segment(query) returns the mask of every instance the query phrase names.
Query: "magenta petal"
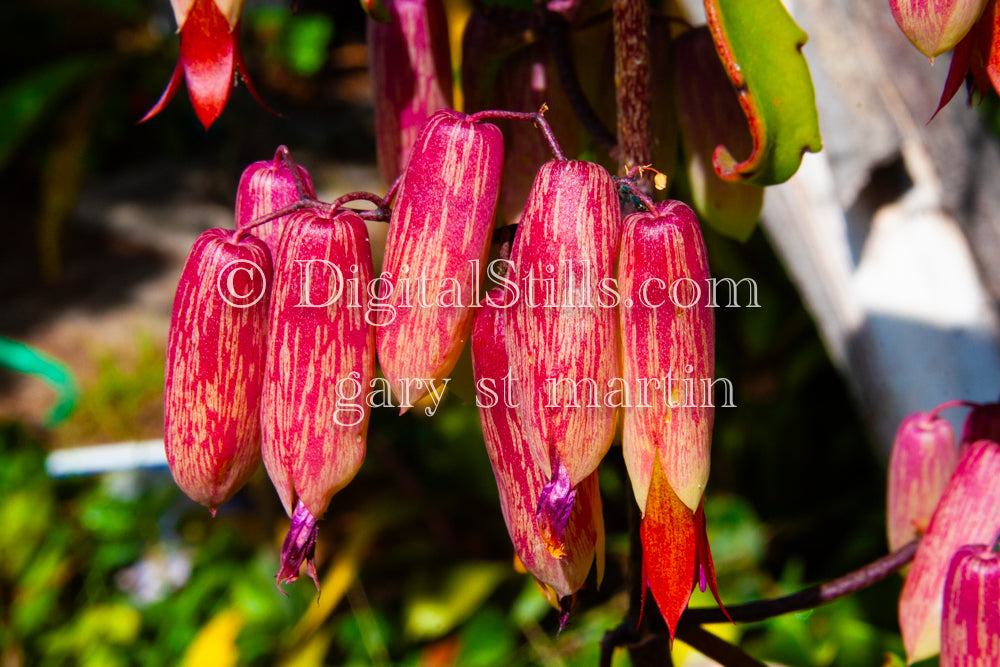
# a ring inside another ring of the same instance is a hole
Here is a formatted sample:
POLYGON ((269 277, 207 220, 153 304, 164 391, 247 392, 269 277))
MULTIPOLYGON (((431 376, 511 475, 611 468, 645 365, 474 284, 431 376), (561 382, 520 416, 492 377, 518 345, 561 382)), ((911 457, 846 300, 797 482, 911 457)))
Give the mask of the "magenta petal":
POLYGON ((154 105, 137 123, 143 123, 160 113, 176 94, 182 82, 184 73, 180 62, 178 62, 173 72, 167 87, 154 105))
POLYGON ((889 463, 887 497, 887 536, 890 550, 895 550, 925 532, 936 507, 958 461, 958 450, 950 423, 928 412, 917 412, 904 419, 896 434, 889 463))
POLYGON ((568 624, 569 618, 577 596, 574 595, 559 597, 559 627, 557 631, 557 637, 568 624))
POLYGON ((973 406, 963 425, 960 442, 961 445, 967 445, 979 440, 989 440, 1000 443, 1000 402, 973 406))
POLYGON ((550 481, 544 486, 540 495, 536 512, 536 519, 545 544, 551 555, 557 558, 565 557, 565 531, 576 499, 577 489, 572 485, 567 469, 557 457, 550 481))
POLYGON ((957 550, 951 559, 945 584, 941 642, 941 667, 973 665, 1000 665, 1000 556, 985 545, 967 545, 957 550))
POLYGON ((299 501, 292 516, 291 526, 282 545, 281 558, 281 566, 277 576, 277 585, 280 591, 282 583, 289 583, 297 580, 301 564, 305 560, 307 567, 307 572, 314 582, 319 593, 320 588, 315 567, 314 556, 317 534, 316 518, 312 515, 302 501, 299 501))
POLYGON ((238 33, 232 32, 226 18, 212 0, 196 0, 181 31, 180 40, 180 63, 184 70, 185 81, 192 104, 197 116, 207 130, 221 114, 228 100, 232 88, 236 64, 235 55, 238 33))

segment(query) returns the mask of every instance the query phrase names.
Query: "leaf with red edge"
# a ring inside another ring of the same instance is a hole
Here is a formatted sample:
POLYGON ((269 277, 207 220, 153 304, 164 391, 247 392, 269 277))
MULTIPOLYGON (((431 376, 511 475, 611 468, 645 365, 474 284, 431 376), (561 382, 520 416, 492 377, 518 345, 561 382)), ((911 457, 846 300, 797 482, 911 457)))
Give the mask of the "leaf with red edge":
POLYGON ((779 0, 705 0, 706 15, 717 51, 729 78, 737 90, 741 106, 749 122, 753 143, 752 153, 744 158, 737 158, 724 146, 717 146, 713 159, 716 171, 724 180, 739 181, 764 186, 784 182, 796 172, 804 152, 819 152, 821 145, 814 91, 807 63, 800 50, 808 37, 795 23, 779 0))
POLYGON ((694 581, 697 546, 696 524, 694 514, 680 499, 670 486, 664 473, 657 453, 654 463, 652 479, 649 489, 645 511, 640 527, 640 534, 643 556, 643 578, 648 585, 673 639, 679 618, 686 608, 691 595, 694 581))
POLYGON ((745 242, 754 230, 760 217, 764 190, 758 186, 742 182, 733 182, 721 179, 712 166, 713 154, 720 143, 739 154, 749 153, 753 146, 753 140, 738 98, 716 53, 710 32, 704 26, 686 32, 673 41, 675 93, 674 98, 684 151, 684 166, 690 191, 690 199, 700 218, 721 233, 745 242))

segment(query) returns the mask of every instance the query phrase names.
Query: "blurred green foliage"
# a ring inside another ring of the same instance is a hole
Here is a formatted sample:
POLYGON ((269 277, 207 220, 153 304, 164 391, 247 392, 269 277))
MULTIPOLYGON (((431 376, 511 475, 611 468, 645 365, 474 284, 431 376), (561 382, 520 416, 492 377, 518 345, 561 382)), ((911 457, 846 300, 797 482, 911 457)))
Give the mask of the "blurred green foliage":
POLYGON ((162 341, 156 344, 150 336, 142 336, 136 342, 134 360, 125 360, 121 350, 103 350, 96 354, 97 377, 81 394, 71 417, 54 432, 59 443, 76 445, 93 442, 98 439, 104 442, 141 439, 160 435, 162 428, 162 400, 164 381, 165 352, 162 341))

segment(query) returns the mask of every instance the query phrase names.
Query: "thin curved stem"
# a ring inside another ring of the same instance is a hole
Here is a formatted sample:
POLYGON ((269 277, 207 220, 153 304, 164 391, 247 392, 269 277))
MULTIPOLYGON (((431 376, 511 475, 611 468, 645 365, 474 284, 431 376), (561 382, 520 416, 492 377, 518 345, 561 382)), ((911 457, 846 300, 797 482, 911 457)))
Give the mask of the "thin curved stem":
POLYGON ((331 213, 344 206, 346 203, 354 201, 367 201, 375 204, 378 209, 383 209, 387 208, 385 200, 381 197, 372 193, 364 191, 356 191, 342 195, 329 205, 329 210, 331 213))
POLYGON ((388 223, 390 220, 390 213, 388 209, 364 210, 360 210, 348 208, 344 208, 359 215, 363 220, 367 220, 388 223))
POLYGON ((636 198, 649 212, 655 213, 657 209, 655 204, 651 197, 634 182, 631 178, 624 178, 614 177, 614 181, 616 186, 620 187, 624 186, 628 189, 630 194, 636 198))
POLYGON ((298 166, 290 156, 290 152, 286 146, 280 145, 276 152, 275 159, 278 159, 279 155, 282 161, 291 174, 300 200, 305 199, 309 199, 304 179, 300 171, 298 166))
POLYGON ((492 119, 520 121, 532 121, 542 133, 549 145, 556 159, 562 161, 567 160, 544 115, 549 107, 543 103, 542 107, 536 113, 499 110, 484 110, 469 115, 468 120, 475 122, 492 119))
MULTIPOLYGON (((756 622, 784 614, 811 609, 864 589, 883 580, 912 560, 921 539, 917 538, 900 548, 850 573, 825 583, 810 587, 786 596, 726 607, 732 622, 741 623, 756 622)), ((757 667, 761 664, 737 647, 705 631, 701 626, 705 624, 725 622, 729 620, 720 608, 688 608, 679 621, 675 636, 726 667, 757 667)), ((630 615, 621 625, 605 633, 601 643, 600 667, 610 666, 614 650, 618 646, 638 646, 640 636, 630 615)), ((665 629, 643 638, 642 643, 669 639, 669 633, 665 629)))
POLYGON ((931 418, 936 417, 942 412, 951 408, 960 407, 964 407, 973 408, 982 407, 982 404, 960 399, 953 399, 943 403, 934 408, 930 413, 931 418))
POLYGON ((403 174, 401 173, 394 181, 391 185, 384 198, 385 205, 388 207, 393 200, 401 184, 403 174))
MULTIPOLYGON (((866 588, 886 578, 912 560, 921 539, 917 538, 900 548, 856 570, 834 580, 804 589, 789 595, 772 599, 757 601, 726 607, 733 622, 742 623, 761 621, 776 616, 813 608, 866 588)), ((721 609, 714 608, 689 608, 680 619, 678 626, 725 622, 726 618, 721 609)))
POLYGON ((236 236, 236 240, 248 234, 251 229, 276 219, 307 208, 326 210, 328 205, 310 198, 303 198, 295 202, 275 210, 265 215, 255 219, 242 228, 236 236))

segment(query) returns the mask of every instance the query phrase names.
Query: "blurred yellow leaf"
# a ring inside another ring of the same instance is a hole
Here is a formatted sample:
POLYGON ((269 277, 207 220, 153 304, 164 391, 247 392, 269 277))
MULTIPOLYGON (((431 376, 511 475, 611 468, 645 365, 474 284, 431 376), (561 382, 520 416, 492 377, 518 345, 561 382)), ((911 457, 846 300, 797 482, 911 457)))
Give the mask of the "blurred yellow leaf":
POLYGON ((360 561, 382 523, 382 519, 370 512, 361 520, 357 522, 357 528, 351 531, 351 536, 340 555, 323 577, 321 584, 321 593, 315 605, 311 605, 292 631, 290 645, 295 647, 311 637, 338 605, 352 583, 356 579, 360 561))
POLYGON ((241 611, 230 608, 220 612, 201 629, 188 647, 181 662, 181 667, 228 667, 237 665, 239 655, 235 640, 246 622, 241 611))
POLYGON ((310 640, 299 648, 289 657, 280 663, 282 667, 322 667, 326 655, 331 642, 331 638, 329 634, 320 630, 314 634, 310 640))
POLYGON ((405 615, 405 636, 418 641, 440 637, 469 617, 489 596, 507 575, 509 571, 505 566, 490 562, 474 562, 458 566, 449 571, 440 586, 435 590, 422 591, 410 597, 406 604, 405 615))

